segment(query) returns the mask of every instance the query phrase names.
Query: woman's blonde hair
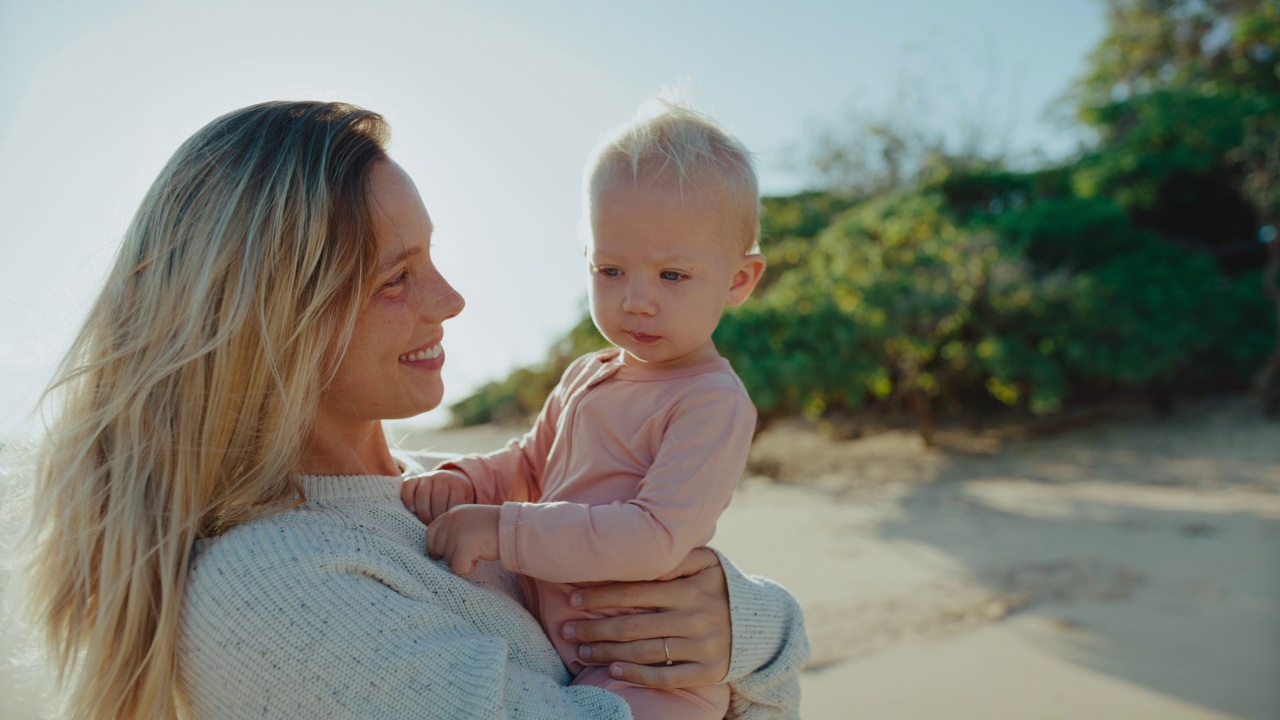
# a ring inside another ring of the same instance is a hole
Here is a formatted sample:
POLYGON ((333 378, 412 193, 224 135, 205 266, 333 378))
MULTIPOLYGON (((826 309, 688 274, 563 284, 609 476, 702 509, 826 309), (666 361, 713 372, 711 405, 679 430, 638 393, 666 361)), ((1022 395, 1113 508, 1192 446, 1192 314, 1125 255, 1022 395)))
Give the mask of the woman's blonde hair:
POLYGON ((380 115, 347 104, 274 101, 241 109, 214 120, 183 144, 152 185, 127 231, 104 287, 43 399, 54 411, 37 458, 32 522, 28 530, 30 601, 65 690, 67 715, 74 718, 159 718, 180 715, 184 706, 177 656, 182 605, 193 543, 297 500, 300 456, 322 389, 334 374, 372 281, 377 251, 371 228, 368 180, 372 166, 384 159, 388 128, 380 115))

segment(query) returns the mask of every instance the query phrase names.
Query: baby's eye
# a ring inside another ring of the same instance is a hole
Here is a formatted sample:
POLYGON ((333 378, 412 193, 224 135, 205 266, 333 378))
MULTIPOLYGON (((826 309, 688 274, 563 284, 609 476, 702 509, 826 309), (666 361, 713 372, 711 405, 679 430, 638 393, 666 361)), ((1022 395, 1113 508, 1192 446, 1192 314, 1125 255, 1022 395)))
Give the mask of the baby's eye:
POLYGON ((664 280, 671 282, 676 282, 687 278, 689 276, 676 271, 669 270, 660 272, 660 277, 664 280))
POLYGON ((599 272, 607 277, 617 277, 622 273, 618 268, 610 267, 605 267, 603 268, 599 268, 598 271, 599 272))

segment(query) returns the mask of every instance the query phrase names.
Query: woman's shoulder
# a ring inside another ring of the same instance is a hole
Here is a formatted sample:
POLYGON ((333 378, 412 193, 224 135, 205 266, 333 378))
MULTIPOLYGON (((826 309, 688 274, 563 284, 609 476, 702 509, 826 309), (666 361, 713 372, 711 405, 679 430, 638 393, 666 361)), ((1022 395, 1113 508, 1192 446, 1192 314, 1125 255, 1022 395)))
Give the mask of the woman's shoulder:
MULTIPOLYGON (((493 688, 505 666, 509 646, 526 666, 555 679, 564 669, 531 616, 520 609, 516 579, 495 563, 482 563, 474 582, 455 575, 425 555, 423 525, 400 506, 397 510, 371 501, 344 499, 315 501, 240 525, 197 549, 184 599, 179 658, 198 717, 329 717, 334 707, 352 708, 363 717, 409 717, 422 708, 405 706, 405 698, 455 692, 438 679, 448 677, 455 686, 493 688), (513 589, 500 595, 503 579, 510 580, 513 589)), ((457 717, 494 717, 486 708, 472 709, 457 717)))
POLYGON ((432 469, 444 462, 456 459, 462 455, 460 453, 446 452, 434 450, 423 450, 415 451, 399 449, 392 450, 393 455, 400 463, 406 477, 423 473, 432 469))
POLYGON ((312 501, 244 523, 219 536, 198 542, 193 555, 189 578, 189 598, 237 596, 248 599, 295 593, 325 581, 336 568, 376 576, 392 574, 408 563, 422 563, 425 555, 422 526, 396 502, 377 498, 348 498, 330 501, 312 501))

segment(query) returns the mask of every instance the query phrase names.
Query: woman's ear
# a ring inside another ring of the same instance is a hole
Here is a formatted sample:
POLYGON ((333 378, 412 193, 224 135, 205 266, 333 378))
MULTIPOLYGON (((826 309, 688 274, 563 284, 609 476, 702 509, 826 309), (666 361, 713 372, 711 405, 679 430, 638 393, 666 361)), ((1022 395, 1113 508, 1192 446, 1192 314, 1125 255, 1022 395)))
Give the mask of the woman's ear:
POLYGON ((735 273, 732 278, 727 306, 734 307, 743 303, 750 295, 758 283, 766 267, 766 261, 763 255, 756 253, 752 253, 744 256, 740 267, 735 273))

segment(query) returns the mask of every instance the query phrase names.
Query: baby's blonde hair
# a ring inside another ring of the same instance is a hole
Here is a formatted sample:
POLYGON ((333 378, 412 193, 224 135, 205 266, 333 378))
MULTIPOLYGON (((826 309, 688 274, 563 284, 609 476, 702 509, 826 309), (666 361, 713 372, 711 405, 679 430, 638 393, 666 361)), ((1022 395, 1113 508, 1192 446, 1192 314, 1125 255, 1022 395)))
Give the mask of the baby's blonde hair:
POLYGON ((44 398, 58 402, 38 454, 29 543, 28 598, 66 692, 66 714, 72 718, 171 718, 184 713, 178 653, 181 612, 194 543, 299 499, 299 462, 321 390, 334 375, 373 281, 377 258, 368 187, 370 171, 385 155, 388 127, 379 115, 347 104, 275 101, 248 107, 214 120, 182 145, 151 187, 127 230, 106 282, 44 398))
POLYGON ((589 218, 598 185, 607 174, 619 171, 627 172, 633 182, 674 182, 682 194, 687 186, 698 191, 720 192, 726 204, 744 254, 752 252, 758 247, 760 210, 758 182, 751 154, 740 141, 709 116, 696 111, 681 101, 658 97, 641 108, 638 118, 619 130, 591 155, 585 175, 584 204, 585 215, 589 218))

